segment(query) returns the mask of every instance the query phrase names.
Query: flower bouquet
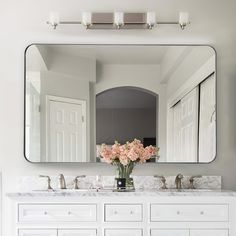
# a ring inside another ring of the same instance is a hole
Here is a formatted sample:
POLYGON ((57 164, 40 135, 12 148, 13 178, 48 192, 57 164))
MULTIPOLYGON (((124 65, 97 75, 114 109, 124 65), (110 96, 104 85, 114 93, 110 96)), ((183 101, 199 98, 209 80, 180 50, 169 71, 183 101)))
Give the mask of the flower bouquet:
POLYGON ((158 154, 159 148, 149 145, 151 146, 144 147, 140 140, 136 139, 135 139, 131 142, 125 142, 127 143, 122 145, 116 141, 114 145, 110 147, 104 144, 102 144, 100 151, 100 156, 102 160, 103 161, 110 164, 115 165, 117 166, 118 172, 118 178, 121 178, 126 179, 126 188, 134 188, 133 181, 130 177, 131 174, 136 163, 144 163, 148 160, 153 157, 156 157, 158 154))

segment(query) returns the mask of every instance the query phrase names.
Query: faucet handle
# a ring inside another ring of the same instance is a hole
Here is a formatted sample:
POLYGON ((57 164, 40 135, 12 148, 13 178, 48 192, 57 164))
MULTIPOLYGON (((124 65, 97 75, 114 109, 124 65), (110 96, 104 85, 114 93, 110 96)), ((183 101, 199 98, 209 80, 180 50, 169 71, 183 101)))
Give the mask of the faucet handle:
POLYGON ((52 190, 51 183, 51 178, 49 176, 45 175, 39 175, 40 178, 47 178, 47 184, 48 184, 47 188, 48 190, 52 190))
POLYGON ((80 176, 76 176, 74 180, 74 189, 79 189, 78 182, 79 182, 78 179, 80 178, 84 178, 87 176, 85 175, 78 175, 80 176))
POLYGON ((162 175, 154 175, 154 178, 159 178, 161 180, 162 184, 161 189, 167 189, 166 182, 166 178, 162 175))
POLYGON ((202 175, 193 175, 195 176, 191 176, 189 180, 190 183, 189 188, 191 189, 195 189, 194 184, 194 180, 197 178, 202 178, 202 175))

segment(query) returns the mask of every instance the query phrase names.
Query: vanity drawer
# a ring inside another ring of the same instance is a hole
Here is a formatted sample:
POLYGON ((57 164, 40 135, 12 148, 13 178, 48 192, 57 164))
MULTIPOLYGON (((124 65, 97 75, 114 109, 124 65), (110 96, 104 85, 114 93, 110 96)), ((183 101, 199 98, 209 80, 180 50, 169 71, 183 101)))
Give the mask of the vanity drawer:
POLYGON ((143 214, 142 209, 142 205, 140 204, 106 204, 105 207, 105 219, 103 219, 107 222, 138 222, 142 221, 142 216, 143 214))
POLYGON ((68 230, 58 230, 58 236, 96 236, 97 234, 97 233, 96 229, 82 229, 74 230, 76 229, 72 229, 68 230))
POLYGON ((190 230, 190 236, 227 236, 229 235, 229 231, 227 230, 190 230))
POLYGON ((105 229, 105 232, 104 236, 141 236, 143 235, 142 230, 143 229, 105 229))
POLYGON ((90 222, 95 222, 97 219, 97 209, 96 204, 85 204, 87 205, 79 204, 66 204, 62 205, 56 204, 55 205, 51 204, 36 205, 35 203, 34 205, 28 204, 19 204, 19 214, 18 218, 19 222, 36 222, 34 223, 43 222, 90 222))
POLYGON ((57 230, 52 230, 36 229, 25 229, 23 230, 24 229, 20 230, 19 229, 18 236, 57 236, 57 230))
POLYGON ((149 235, 154 236, 189 236, 189 230, 173 229, 170 230, 166 229, 152 229, 151 232, 151 234, 149 235))
POLYGON ((229 210, 228 209, 228 205, 212 205, 194 204, 190 205, 186 204, 152 204, 151 207, 151 221, 155 222, 160 221, 200 221, 219 222, 223 222, 228 221, 229 210))

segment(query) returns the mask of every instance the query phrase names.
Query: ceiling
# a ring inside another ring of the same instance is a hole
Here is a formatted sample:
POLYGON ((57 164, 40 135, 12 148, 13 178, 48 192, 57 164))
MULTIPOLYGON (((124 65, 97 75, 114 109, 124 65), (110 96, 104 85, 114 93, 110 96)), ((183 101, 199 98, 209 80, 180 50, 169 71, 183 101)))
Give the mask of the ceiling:
POLYGON ((149 64, 160 64, 162 60, 164 55, 168 48, 168 46, 137 46, 113 45, 115 46, 110 45, 106 45, 97 47, 96 45, 44 45, 43 47, 49 52, 58 55, 66 55, 76 57, 80 57, 96 59, 98 63, 105 64, 144 64, 142 65, 149 64))

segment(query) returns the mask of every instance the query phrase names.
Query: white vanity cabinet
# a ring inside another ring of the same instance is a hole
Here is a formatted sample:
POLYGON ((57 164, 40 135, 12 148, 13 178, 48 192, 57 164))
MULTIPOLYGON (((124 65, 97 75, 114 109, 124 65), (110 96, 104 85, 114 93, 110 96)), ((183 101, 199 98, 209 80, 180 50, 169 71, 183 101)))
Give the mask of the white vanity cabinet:
POLYGON ((104 236, 142 236, 143 234, 142 230, 140 229, 106 229, 104 232, 104 236))
POLYGON ((189 230, 173 229, 168 230, 166 229, 153 229, 155 230, 151 230, 151 236, 189 236, 189 230))
POLYGON ((83 229, 75 230, 71 229, 69 230, 58 230, 58 236, 96 236, 97 234, 97 233, 96 229, 83 229))
POLYGON ((23 230, 25 229, 22 229, 18 231, 18 235, 21 236, 57 236, 57 230, 51 230, 35 229, 31 230, 29 229, 23 230))
POLYGON ((190 232, 190 236, 228 236, 229 234, 228 230, 191 230, 190 232))
POLYGON ((15 236, 236 236, 236 197, 218 196, 185 196, 174 196, 158 196, 158 193, 148 195, 148 193, 98 193, 82 194, 76 193, 53 196, 41 195, 38 198, 37 193, 31 193, 28 195, 11 195, 10 201, 12 209, 9 219, 11 223, 8 235, 15 236))

